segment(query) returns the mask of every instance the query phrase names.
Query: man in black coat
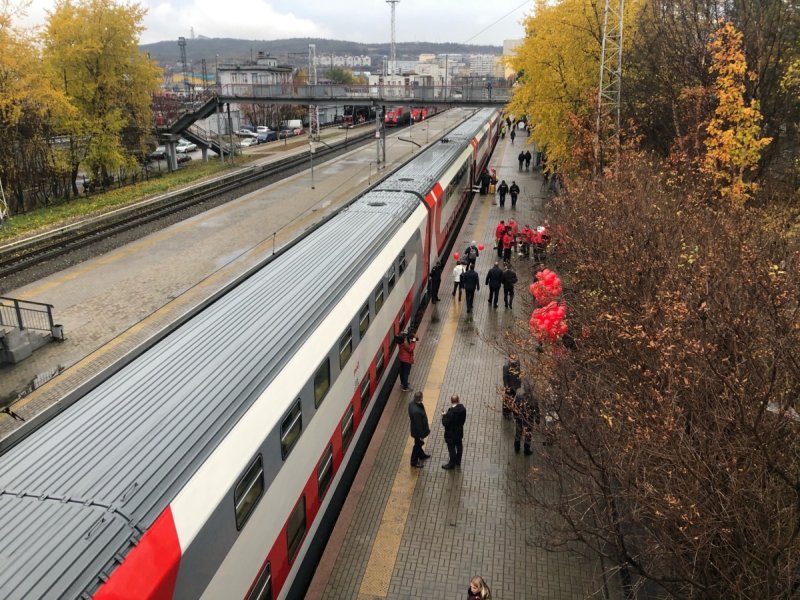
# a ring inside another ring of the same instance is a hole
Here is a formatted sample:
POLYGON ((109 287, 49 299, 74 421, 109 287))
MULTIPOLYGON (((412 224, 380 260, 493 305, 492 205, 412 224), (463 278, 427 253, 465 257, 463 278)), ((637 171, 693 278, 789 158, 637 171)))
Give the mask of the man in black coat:
POLYGON ((515 181, 512 181, 512 185, 509 188, 509 193, 511 198, 512 208, 515 207, 520 190, 519 186, 517 185, 515 181))
POLYGON ((530 166, 532 158, 532 155, 530 151, 528 151, 530 150, 526 151, 524 156, 525 162, 525 166, 526 170, 528 170, 530 166))
POLYGON ((505 198, 508 192, 508 184, 503 179, 497 188, 497 190, 499 197, 499 206, 504 208, 505 198))
POLYGON ((460 402, 458 394, 451 397, 451 407, 446 411, 442 411, 442 423, 444 427, 444 437, 448 448, 449 456, 449 461, 441 467, 448 470, 460 467, 463 450, 463 430, 466 417, 466 409, 460 402))
MULTIPOLYGON (((502 274, 501 278, 504 291, 504 303, 506 308, 513 308, 514 286, 518 281, 516 273, 511 268, 510 264, 506 262, 506 267, 502 274)), ((495 301, 495 308, 497 305, 495 301)))
POLYGON ((517 391, 521 385, 521 367, 517 355, 512 352, 503 367, 502 373, 504 392, 502 411, 504 417, 510 418, 512 414, 512 407, 517 391))
POLYGON ((524 455, 529 456, 533 453, 531 449, 532 429, 534 422, 538 423, 539 419, 539 413, 538 405, 535 401, 526 387, 522 386, 517 393, 514 402, 515 407, 514 412, 515 425, 514 448, 516 454, 520 452, 521 441, 524 441, 524 455))
POLYGON ((424 466, 423 460, 430 458, 430 455, 425 453, 423 449, 424 440, 430 433, 428 420, 423 402, 423 396, 422 392, 416 392, 413 398, 409 403, 408 410, 410 421, 410 432, 411 436, 414 440, 414 445, 412 449, 410 463, 412 468, 420 468, 424 466))
POLYGON ((485 283, 489 288, 489 304, 496 308, 498 305, 499 291, 503 281, 503 276, 504 274, 497 261, 492 268, 487 273, 485 283))
POLYGON ((440 301, 438 294, 441 282, 442 268, 438 260, 431 269, 429 277, 430 293, 431 302, 435 304, 440 301))
POLYGON ((469 266, 467 271, 461 275, 460 281, 466 295, 467 308, 467 312, 471 314, 475 292, 479 290, 479 276, 472 266, 469 266))

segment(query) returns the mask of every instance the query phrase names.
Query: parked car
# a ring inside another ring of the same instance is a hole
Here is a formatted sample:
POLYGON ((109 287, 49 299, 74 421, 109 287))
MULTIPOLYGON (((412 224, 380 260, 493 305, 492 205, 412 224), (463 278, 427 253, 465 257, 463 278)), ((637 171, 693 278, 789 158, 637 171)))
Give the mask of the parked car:
POLYGON ((176 146, 176 153, 185 153, 192 152, 197 150, 197 146, 193 143, 187 140, 181 139, 176 146))
POLYGON ((256 133, 265 133, 270 131, 269 127, 267 126, 262 126, 264 125, 260 126, 257 126, 256 129, 256 133))
POLYGON ((295 136, 294 130, 290 129, 282 129, 278 134, 278 138, 281 139, 290 138, 295 136))
POLYGON ((277 132, 273 131, 267 131, 265 132, 258 133, 256 139, 258 144, 277 140, 278 136, 277 132))
POLYGON ((189 154, 185 153, 180 153, 182 154, 177 154, 176 157, 177 163, 184 163, 192 160, 191 156, 189 154))
POLYGON ((162 160, 166 158, 166 146, 158 146, 155 150, 151 152, 147 155, 149 160, 162 160))
POLYGON ((250 146, 254 145, 258 143, 256 139, 248 137, 244 138, 238 142, 239 147, 246 148, 250 146))
POLYGON ((254 132, 247 129, 241 129, 236 132, 236 135, 240 137, 245 137, 254 138, 258 135, 254 132))

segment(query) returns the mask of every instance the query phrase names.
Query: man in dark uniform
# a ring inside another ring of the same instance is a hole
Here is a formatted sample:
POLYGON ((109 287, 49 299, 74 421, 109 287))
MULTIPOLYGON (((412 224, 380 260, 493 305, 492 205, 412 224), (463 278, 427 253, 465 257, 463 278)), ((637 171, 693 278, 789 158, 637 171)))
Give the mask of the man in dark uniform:
POLYGON ((469 266, 467 271, 461 275, 460 281, 466 295, 467 308, 467 312, 471 314, 475 292, 479 290, 479 276, 472 266, 469 266))
POLYGON ((451 397, 451 407, 446 411, 442 411, 442 423, 444 427, 444 437, 448 448, 449 456, 449 461, 441 467, 448 470, 460 467, 462 458, 463 448, 463 429, 466 418, 466 408, 460 403, 458 394, 451 397))
POLYGON ((441 282, 442 267, 438 261, 437 261, 432 268, 429 275, 430 295, 431 302, 435 304, 440 301, 438 294, 441 282))
POLYGON ((533 423, 539 421, 538 412, 538 406, 535 402, 526 386, 522 386, 517 393, 514 402, 514 411, 515 427, 514 448, 515 452, 519 454, 521 442, 524 440, 524 453, 527 457, 533 454, 531 449, 532 429, 533 423))
POLYGON ((489 305, 493 305, 496 309, 498 305, 499 292, 503 279, 503 272, 497 261, 492 268, 487 273, 485 283, 489 288, 489 305))
POLYGON ((507 183, 503 179, 497 188, 497 192, 499 196, 499 206, 504 208, 505 198, 509 190, 507 183))
POLYGON ((423 402, 423 396, 422 392, 416 392, 413 398, 409 403, 408 410, 410 421, 410 432, 411 436, 414 440, 414 445, 412 449, 410 463, 412 468, 420 468, 424 466, 423 460, 430 458, 430 455, 425 453, 423 449, 424 440, 430 433, 427 416, 423 402))
POLYGON ((512 180, 512 184, 509 188, 509 192, 511 199, 512 207, 513 209, 516 205, 518 194, 520 193, 520 189, 516 182, 512 180))
POLYGON ((525 161, 525 167, 527 171, 530 167, 532 156, 531 152, 528 149, 525 153, 524 157, 525 161))
POLYGON ((520 151, 519 155, 518 156, 519 168, 520 172, 523 168, 523 166, 525 159, 525 155, 524 151, 520 151))
MULTIPOLYGON (((510 263, 506 263, 506 267, 502 274, 502 283, 504 290, 504 303, 506 308, 513 308, 514 286, 518 280, 516 274, 512 269, 510 263)), ((495 302, 495 307, 497 306, 495 302)))
POLYGON ((503 417, 510 418, 512 414, 512 407, 517 391, 521 385, 521 367, 517 355, 512 352, 504 365, 502 371, 504 394, 502 409, 503 417))

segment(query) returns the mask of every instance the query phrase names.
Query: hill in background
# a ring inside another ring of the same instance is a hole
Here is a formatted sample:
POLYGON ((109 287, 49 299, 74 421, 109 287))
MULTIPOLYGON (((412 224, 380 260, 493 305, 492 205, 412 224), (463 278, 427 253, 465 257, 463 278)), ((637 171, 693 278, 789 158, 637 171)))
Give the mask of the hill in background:
MULTIPOLYGON (((307 65, 308 44, 316 44, 317 56, 333 54, 337 55, 370 56, 374 70, 382 64, 383 57, 389 55, 389 43, 364 44, 340 40, 332 40, 316 38, 295 38, 279 40, 245 40, 226 38, 211 38, 200 37, 186 40, 187 62, 195 64, 201 63, 205 58, 209 72, 213 70, 218 57, 219 63, 243 62, 252 59, 261 51, 279 59, 279 62, 298 66, 307 65)), ((397 60, 416 60, 421 53, 444 54, 502 54, 502 48, 498 46, 449 43, 405 42, 396 44, 397 60)), ((140 46, 141 50, 147 53, 162 66, 173 65, 181 61, 178 40, 170 40, 140 46)))

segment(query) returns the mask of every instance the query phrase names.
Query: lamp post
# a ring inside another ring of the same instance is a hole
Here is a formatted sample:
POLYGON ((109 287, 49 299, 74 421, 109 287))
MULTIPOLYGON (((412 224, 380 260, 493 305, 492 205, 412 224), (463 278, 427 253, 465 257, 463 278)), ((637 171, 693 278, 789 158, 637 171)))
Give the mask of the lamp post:
POLYGON ((311 189, 315 189, 314 168, 313 157, 315 150, 313 139, 314 138, 310 138, 309 141, 310 150, 309 153, 310 158, 311 176, 311 189))

